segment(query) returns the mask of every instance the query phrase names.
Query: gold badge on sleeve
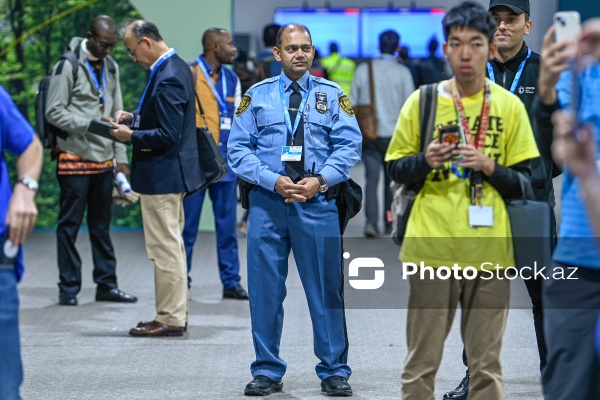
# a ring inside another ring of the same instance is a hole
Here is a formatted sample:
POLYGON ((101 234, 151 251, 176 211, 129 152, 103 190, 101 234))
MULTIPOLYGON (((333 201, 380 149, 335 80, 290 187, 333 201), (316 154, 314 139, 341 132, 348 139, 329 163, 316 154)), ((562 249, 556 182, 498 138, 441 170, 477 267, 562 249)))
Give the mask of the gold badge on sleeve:
POLYGON ((251 104, 252 98, 249 94, 244 94, 238 107, 235 113, 236 117, 238 117, 242 114, 249 108, 251 104))
POLYGON ((339 96, 338 101, 340 108, 347 114, 352 117, 356 116, 355 115, 355 114, 350 103, 348 98, 346 94, 343 94, 339 96))

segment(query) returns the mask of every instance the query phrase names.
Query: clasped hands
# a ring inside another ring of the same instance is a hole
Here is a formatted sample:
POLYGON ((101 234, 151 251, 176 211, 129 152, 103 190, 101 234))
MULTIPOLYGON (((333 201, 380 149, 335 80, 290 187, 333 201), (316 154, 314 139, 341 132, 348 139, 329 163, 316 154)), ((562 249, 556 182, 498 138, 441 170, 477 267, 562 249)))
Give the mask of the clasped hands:
POLYGON ((481 170, 486 176, 490 176, 495 171, 495 163, 492 159, 485 155, 473 145, 467 144, 457 144, 441 143, 434 139, 428 146, 425 153, 426 160, 430 167, 434 169, 440 167, 446 162, 451 161, 454 156, 462 156, 462 158, 455 160, 455 164, 459 166, 476 170, 481 170))
POLYGON ((319 180, 315 177, 306 177, 296 183, 293 182, 289 176, 280 176, 277 180, 275 186, 275 191, 284 197, 286 203, 301 202, 305 202, 309 200, 319 192, 320 186, 319 180))

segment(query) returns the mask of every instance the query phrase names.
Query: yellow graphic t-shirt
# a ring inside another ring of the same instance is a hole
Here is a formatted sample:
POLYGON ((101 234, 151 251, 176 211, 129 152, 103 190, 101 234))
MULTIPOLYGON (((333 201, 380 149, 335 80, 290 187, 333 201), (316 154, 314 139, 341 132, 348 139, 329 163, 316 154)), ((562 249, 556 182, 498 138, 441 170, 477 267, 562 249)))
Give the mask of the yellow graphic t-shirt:
MULTIPOLYGON (((400 257, 402 261, 434 267, 446 266, 451 267, 456 263, 461 267, 471 266, 480 269, 506 268, 514 265, 514 260, 510 226, 503 197, 484 179, 482 206, 493 207, 493 227, 470 227, 469 222, 470 184, 468 179, 461 179, 451 171, 451 162, 447 163, 441 167, 430 172, 423 187, 417 195, 408 222, 406 235, 401 248, 400 257)), ((498 85, 491 83, 491 107, 484 153, 501 165, 508 167, 539 156, 532 130, 524 105, 518 98, 498 85)), ((401 111, 385 160, 389 161, 417 154, 419 150, 420 132, 419 91, 415 91, 406 102, 401 111)), ((473 135, 478 131, 484 94, 483 88, 479 93, 462 99, 473 135)), ((438 94, 438 101, 435 125, 458 124, 453 98, 438 94)), ((432 137, 438 137, 437 128, 432 137)))

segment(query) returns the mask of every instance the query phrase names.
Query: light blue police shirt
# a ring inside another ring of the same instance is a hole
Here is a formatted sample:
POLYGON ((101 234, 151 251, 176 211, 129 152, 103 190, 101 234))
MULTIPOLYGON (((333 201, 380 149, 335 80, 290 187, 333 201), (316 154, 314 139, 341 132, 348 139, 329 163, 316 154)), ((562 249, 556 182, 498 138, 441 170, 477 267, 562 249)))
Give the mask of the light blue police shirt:
MULTIPOLYGON (((282 149, 286 146, 287 132, 284 112, 287 113, 290 93, 288 89, 292 82, 283 72, 278 76, 267 79, 252 86, 243 97, 241 103, 236 112, 228 143, 228 163, 233 172, 245 180, 274 192, 276 180, 282 175, 286 175, 285 164, 281 159, 282 149), (283 83, 286 105, 282 104, 279 79, 283 83)), ((315 174, 323 174, 330 187, 350 178, 350 170, 361 158, 362 135, 347 97, 338 85, 330 81, 312 76, 307 72, 297 81, 304 93, 309 90, 307 101, 303 111, 304 125, 304 170, 312 170, 314 165, 315 174), (318 100, 325 109, 321 106, 321 111, 316 108, 318 100)))

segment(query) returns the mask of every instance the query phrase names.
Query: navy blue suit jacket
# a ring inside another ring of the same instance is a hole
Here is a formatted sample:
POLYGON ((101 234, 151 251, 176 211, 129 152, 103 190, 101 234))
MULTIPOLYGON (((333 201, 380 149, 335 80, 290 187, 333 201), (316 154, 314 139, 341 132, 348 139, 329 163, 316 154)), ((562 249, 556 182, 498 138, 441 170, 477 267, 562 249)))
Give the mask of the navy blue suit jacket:
POLYGON ((195 121, 195 95, 193 78, 188 64, 175 54, 159 65, 149 86, 139 113, 140 123, 138 129, 134 131, 131 139, 133 150, 131 176, 131 186, 134 191, 143 194, 185 193, 195 191, 201 186, 203 178, 200 165, 197 144, 195 121))

